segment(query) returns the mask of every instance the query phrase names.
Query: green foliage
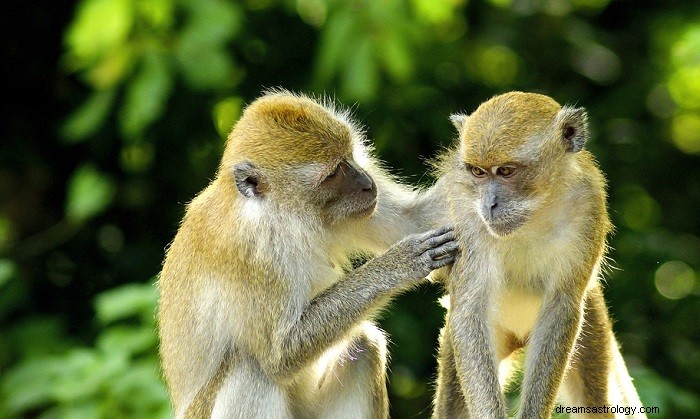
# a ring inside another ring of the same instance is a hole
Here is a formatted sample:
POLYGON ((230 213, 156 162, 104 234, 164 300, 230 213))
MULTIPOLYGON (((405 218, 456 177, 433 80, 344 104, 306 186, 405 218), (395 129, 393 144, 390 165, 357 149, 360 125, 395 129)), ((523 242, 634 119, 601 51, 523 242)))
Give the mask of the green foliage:
POLYGON ((54 319, 38 319, 19 325, 8 334, 12 343, 20 348, 22 360, 5 372, 0 380, 0 417, 18 417, 40 412, 42 418, 124 418, 171 418, 167 393, 158 372, 157 345, 154 316, 156 304, 155 286, 131 284, 102 293, 95 299, 96 316, 100 321, 100 330, 94 346, 88 347, 73 343, 68 344, 61 324, 54 319))
POLYGON ((113 182, 105 175, 99 172, 93 167, 89 165, 83 165, 77 169, 69 181, 67 194, 65 214, 68 219, 73 221, 80 222, 84 221, 104 211, 114 198, 115 192, 115 188, 113 182))
MULTIPOLYGON (((609 208, 617 231, 610 241, 613 264, 604 284, 615 327, 644 404, 661 408, 660 418, 693 417, 700 413, 700 188, 700 5, 681 0, 636 3, 605 0, 512 1, 419 0, 76 0, 74 12, 66 15, 64 2, 45 2, 27 9, 37 18, 20 17, 20 35, 7 41, 8 60, 15 74, 4 78, 31 100, 16 100, 6 113, 0 161, 0 417, 157 417, 170 415, 165 389, 159 377, 154 318, 155 288, 142 282, 156 274, 188 201, 209 181, 217 169, 224 140, 246 105, 269 86, 332 96, 353 109, 382 158, 414 184, 430 183, 424 159, 433 157, 455 136, 446 115, 459 111, 470 112, 492 95, 515 89, 547 93, 561 102, 588 107, 592 136, 588 143, 609 178, 609 208)), ((390 388, 393 417, 425 417, 429 414, 437 335, 445 315, 435 302, 443 290, 428 284, 416 292, 401 296, 381 322, 393 340, 390 388)))

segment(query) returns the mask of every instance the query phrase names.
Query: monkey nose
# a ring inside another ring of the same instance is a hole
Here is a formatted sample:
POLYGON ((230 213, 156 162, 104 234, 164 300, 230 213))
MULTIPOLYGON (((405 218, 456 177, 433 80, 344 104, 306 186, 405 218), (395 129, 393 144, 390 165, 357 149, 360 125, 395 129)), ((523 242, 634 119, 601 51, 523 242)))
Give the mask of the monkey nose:
POLYGON ((493 218, 495 214, 496 210, 498 206, 498 203, 496 198, 494 198, 493 202, 490 204, 489 211, 491 218, 493 218))

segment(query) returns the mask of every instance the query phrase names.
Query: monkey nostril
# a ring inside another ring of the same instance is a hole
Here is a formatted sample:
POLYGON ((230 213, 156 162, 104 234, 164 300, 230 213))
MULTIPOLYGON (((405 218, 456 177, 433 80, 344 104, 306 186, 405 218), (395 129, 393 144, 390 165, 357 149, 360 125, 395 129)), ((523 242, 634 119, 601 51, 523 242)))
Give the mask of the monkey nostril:
POLYGON ((365 191, 371 191, 375 190, 375 185, 374 181, 370 179, 370 181, 364 185, 362 186, 362 190, 365 191))

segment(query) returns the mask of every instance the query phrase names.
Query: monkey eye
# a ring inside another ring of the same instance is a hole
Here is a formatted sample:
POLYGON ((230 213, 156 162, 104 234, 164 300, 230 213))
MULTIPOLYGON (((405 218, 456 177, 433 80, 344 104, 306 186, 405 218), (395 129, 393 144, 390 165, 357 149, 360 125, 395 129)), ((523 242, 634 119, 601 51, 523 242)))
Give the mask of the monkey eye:
POLYGON ((340 164, 339 164, 337 165, 336 165, 332 172, 327 175, 326 177, 327 181, 329 179, 333 179, 337 174, 339 170, 340 164))
POLYGON ((473 176, 480 178, 485 176, 486 175, 486 171, 476 166, 472 166, 470 165, 469 167, 471 172, 473 176))
POLYGON ((502 177, 507 177, 505 178, 512 176, 515 172, 515 168, 511 166, 500 166, 502 167, 498 167, 497 172, 498 175, 502 177))

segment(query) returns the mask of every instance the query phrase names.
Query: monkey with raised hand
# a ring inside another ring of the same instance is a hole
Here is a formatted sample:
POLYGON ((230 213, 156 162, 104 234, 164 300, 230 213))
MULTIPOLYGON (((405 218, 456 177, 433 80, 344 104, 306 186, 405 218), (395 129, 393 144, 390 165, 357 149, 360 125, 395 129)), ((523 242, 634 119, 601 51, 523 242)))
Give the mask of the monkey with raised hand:
POLYGON ((592 155, 582 148, 587 138, 587 116, 584 108, 563 107, 546 95, 512 92, 491 98, 470 115, 453 115, 451 119, 459 133, 459 144, 440 158, 438 166, 443 195, 462 250, 447 279, 450 304, 440 339, 438 376, 434 412, 435 418, 505 418, 508 413, 501 386, 507 377, 512 353, 525 346, 526 350, 523 382, 517 418, 550 418, 558 392, 569 407, 584 407, 584 413, 573 417, 614 417, 603 407, 624 406, 639 409, 641 405, 614 336, 598 279, 606 250, 606 238, 612 228, 606 209, 606 182, 592 155))
POLYGON ((177 418, 383 418, 389 415, 385 380, 386 342, 383 333, 369 320, 394 295, 416 285, 433 270, 452 263, 457 244, 450 227, 419 234, 432 212, 427 200, 390 178, 371 156, 363 134, 347 114, 326 103, 283 91, 270 91, 248 106, 229 136, 219 170, 214 180, 190 203, 176 237, 169 248, 158 283, 160 293, 158 315, 162 367, 177 418), (348 256, 356 252, 384 252, 355 270, 350 270, 348 256))

